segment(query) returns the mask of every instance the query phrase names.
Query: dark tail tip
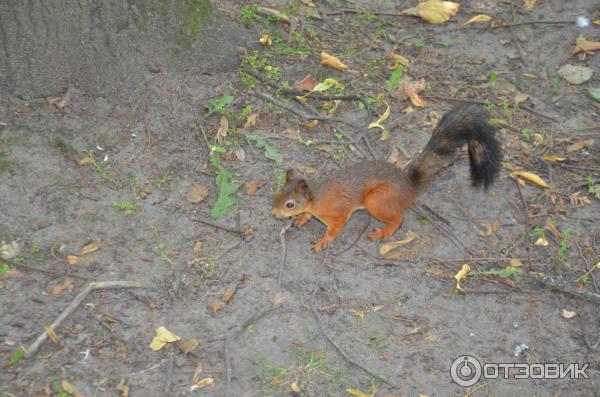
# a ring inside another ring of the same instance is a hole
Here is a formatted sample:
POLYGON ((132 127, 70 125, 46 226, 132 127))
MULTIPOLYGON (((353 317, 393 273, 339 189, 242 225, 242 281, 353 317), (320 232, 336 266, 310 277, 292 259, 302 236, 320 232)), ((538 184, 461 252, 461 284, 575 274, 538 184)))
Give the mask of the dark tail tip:
POLYGON ((476 187, 482 186, 487 190, 489 186, 493 183, 499 173, 502 156, 500 145, 494 135, 495 129, 490 126, 484 133, 479 134, 475 137, 470 138, 468 142, 468 150, 470 162, 470 169, 472 185, 476 187))

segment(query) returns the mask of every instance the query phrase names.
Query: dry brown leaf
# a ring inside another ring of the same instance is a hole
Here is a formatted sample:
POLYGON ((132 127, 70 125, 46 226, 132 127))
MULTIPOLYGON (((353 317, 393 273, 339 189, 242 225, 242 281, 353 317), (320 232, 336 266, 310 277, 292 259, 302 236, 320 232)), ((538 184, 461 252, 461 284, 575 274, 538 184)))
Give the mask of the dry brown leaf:
POLYGON ((566 160, 567 158, 562 156, 550 155, 546 155, 542 157, 543 160, 548 161, 561 162, 566 160))
POLYGON ((63 390, 70 394, 73 397, 84 397, 84 396, 74 385, 67 381, 68 380, 63 379, 61 382, 61 386, 63 390))
POLYGON ((75 265, 79 263, 79 257, 75 255, 68 255, 67 258, 67 263, 70 265, 75 265))
POLYGON ((584 38, 584 36, 580 35, 576 40, 576 46, 572 51, 572 55, 575 55, 581 52, 590 52, 598 50, 600 50, 600 42, 596 42, 590 41, 584 38))
POLYGON ((522 261, 518 259, 511 259, 509 262, 509 266, 514 267, 522 267, 523 265, 522 261))
POLYGON ((378 128, 382 130, 381 139, 381 140, 385 140, 389 137, 389 133, 381 123, 386 120, 389 116, 391 112, 391 108, 388 104, 384 102, 386 106, 386 110, 384 112, 379 118, 377 121, 373 122, 368 125, 368 129, 374 128, 378 128))
POLYGON ((453 16, 459 11, 460 4, 455 2, 436 0, 427 0, 421 2, 415 7, 401 11, 405 14, 419 16, 423 19, 433 24, 440 24, 446 21, 453 16))
POLYGON ((397 167, 401 169, 404 169, 410 160, 411 159, 410 157, 406 157, 401 151, 396 148, 396 146, 393 146, 387 161, 393 164, 397 167))
POLYGON ((228 287, 224 293, 223 295, 223 299, 225 303, 229 304, 234 294, 234 290, 232 288, 228 287))
POLYGON ((296 393, 300 393, 301 390, 299 386, 297 381, 295 381, 291 383, 290 387, 292 391, 296 393))
POLYGON ((325 52, 321 52, 321 61, 323 65, 328 66, 341 71, 345 71, 348 67, 336 57, 328 54, 325 52))
POLYGON ((491 17, 488 15, 481 14, 473 17, 463 24, 464 25, 469 25, 475 23, 479 23, 486 22, 491 20, 491 17))
POLYGON ((306 121, 303 125, 306 130, 312 130, 316 128, 319 123, 319 120, 315 120, 317 119, 314 120, 306 121))
POLYGON ((256 112, 254 113, 253 113, 248 116, 246 121, 244 125, 244 128, 250 128, 254 127, 258 119, 259 114, 260 113, 256 112))
POLYGON ((485 228, 485 231, 478 231, 479 235, 483 237, 487 237, 491 235, 496 233, 500 228, 500 221, 498 217, 492 225, 488 224, 485 220, 480 221, 480 225, 485 228))
POLYGON ((245 191, 248 195, 252 196, 256 195, 257 190, 261 188, 261 187, 265 185, 265 181, 259 180, 250 180, 252 181, 247 182, 245 186, 245 191))
POLYGON ((48 336, 54 343, 58 343, 60 341, 60 337, 59 337, 51 326, 43 326, 45 332, 48 336))
POLYGON ((279 306, 284 300, 283 294, 281 292, 278 292, 274 295, 273 299, 273 303, 275 306, 279 306))
POLYGON ((462 289, 460 285, 460 283, 466 276, 471 269, 469 265, 468 264, 464 264, 461 269, 462 270, 458 271, 454 278, 456 281, 456 289, 462 291, 462 289))
POLYGON ((314 89, 320 82, 312 77, 313 76, 309 74, 301 80, 293 84, 292 88, 299 89, 297 90, 313 91, 314 89))
POLYGON ((228 129, 228 120, 226 116, 222 116, 220 120, 220 123, 217 131, 216 138, 216 139, 219 144, 223 144, 224 140, 224 139, 227 135, 228 129))
POLYGON ((68 105, 70 98, 70 96, 67 91, 67 93, 61 96, 53 97, 47 97, 46 100, 47 105, 50 110, 55 109, 61 111, 65 110, 63 109, 68 105))
POLYGON ((125 378, 121 378, 120 382, 119 383, 115 388, 121 392, 121 397, 128 397, 129 395, 129 387, 126 383, 126 382, 125 378))
POLYGON ((562 316, 566 319, 570 319, 576 316, 577 313, 573 311, 569 311, 565 309, 563 309, 562 312, 562 316))
POLYGON ((193 391, 197 389, 200 389, 205 387, 210 386, 214 384, 214 379, 211 377, 207 377, 209 378, 205 378, 196 383, 191 386, 190 390, 193 391))
POLYGON ((590 200, 586 196, 582 196, 580 191, 576 191, 569 196, 570 201, 572 205, 583 205, 590 204, 590 200))
POLYGON ((60 294, 66 290, 73 290, 74 288, 74 281, 71 277, 67 277, 63 280, 62 284, 51 287, 49 291, 52 295, 58 295, 60 294))
POLYGON ((425 79, 421 79, 417 81, 410 81, 406 80, 404 84, 404 92, 409 98, 414 106, 419 107, 424 107, 428 104, 417 94, 425 88, 425 79))
POLYGON ((271 39, 269 34, 263 34, 259 40, 264 46, 271 46, 272 44, 272 39, 271 39))
POLYGON ((77 255, 81 256, 82 255, 86 255, 94 252, 100 249, 101 247, 101 241, 99 240, 94 240, 83 246, 77 254, 77 255))
POLYGON ((550 218, 546 219, 545 227, 555 238, 559 240, 563 240, 563 237, 559 230, 556 227, 550 218))
POLYGON ((529 99, 529 95, 524 93, 519 93, 521 94, 517 94, 514 98, 514 102, 518 103, 522 103, 529 99))
POLYGON ((408 67, 410 66, 410 60, 407 58, 392 51, 388 53, 387 52, 386 57, 392 61, 391 65, 388 67, 391 69, 395 69, 399 66, 397 65, 402 65, 408 67))
POLYGON ((76 160, 77 163, 82 166, 84 165, 88 165, 92 163, 92 161, 91 157, 87 154, 86 154, 80 159, 76 160))
POLYGON ((581 150, 593 144, 595 140, 591 139, 586 139, 588 140, 581 140, 574 144, 567 146, 567 151, 571 152, 581 150))
POLYGON ((549 245, 548 241, 543 237, 540 237, 536 240, 535 244, 536 246, 540 246, 545 247, 549 245))
POLYGON ((533 10, 537 1, 538 0, 524 0, 524 7, 529 11, 533 10))
POLYGON ((209 193, 207 188, 203 185, 198 183, 193 185, 189 191, 186 196, 187 201, 190 203, 195 204, 199 203, 205 199, 209 193))
POLYGON ((194 338, 189 338, 191 339, 181 340, 177 342, 177 345, 184 355, 196 349, 199 345, 200 344, 198 340, 194 338))
POLYGON ((527 180, 531 182, 539 187, 546 189, 550 186, 540 177, 536 174, 531 172, 523 171, 515 171, 510 174, 510 175, 513 179, 518 178, 522 178, 527 180))
POLYGON ((197 240, 194 242, 193 249, 194 255, 197 257, 201 256, 202 253, 203 243, 201 240, 197 240))
POLYGON ((402 240, 394 242, 391 242, 383 244, 380 248, 379 253, 381 256, 385 256, 387 254, 391 251, 397 248, 407 244, 414 240, 416 236, 413 232, 409 230, 406 234, 406 237, 402 240))
POLYGON ((225 307, 225 303, 223 301, 219 300, 216 300, 211 303, 211 308, 213 312, 213 314, 216 314, 225 307))

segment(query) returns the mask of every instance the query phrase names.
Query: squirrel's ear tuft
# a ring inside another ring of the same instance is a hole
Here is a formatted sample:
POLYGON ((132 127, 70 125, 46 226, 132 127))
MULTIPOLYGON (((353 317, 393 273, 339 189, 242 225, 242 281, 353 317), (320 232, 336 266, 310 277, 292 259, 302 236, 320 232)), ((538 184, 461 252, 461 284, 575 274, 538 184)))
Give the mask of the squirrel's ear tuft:
POLYGON ((288 182, 292 179, 293 179, 295 175, 295 171, 292 169, 288 169, 286 172, 285 177, 285 181, 288 182))

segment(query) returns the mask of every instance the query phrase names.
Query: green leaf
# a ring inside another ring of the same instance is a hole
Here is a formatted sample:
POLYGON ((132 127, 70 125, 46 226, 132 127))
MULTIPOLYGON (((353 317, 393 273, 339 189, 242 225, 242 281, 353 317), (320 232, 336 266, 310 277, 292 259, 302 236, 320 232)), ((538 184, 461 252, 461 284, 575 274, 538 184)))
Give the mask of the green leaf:
POLYGON ((494 71, 492 71, 489 78, 488 82, 488 86, 492 87, 495 83, 497 78, 497 73, 494 71))
POLYGON ((230 105, 235 99, 235 97, 230 95, 224 95, 224 96, 212 102, 209 106, 209 110, 206 116, 209 116, 215 112, 222 113, 226 107, 230 105))
POLYGON ((404 66, 400 64, 394 69, 394 70, 391 75, 388 85, 388 92, 391 92, 390 93, 395 89, 398 84, 399 80, 403 77, 404 73, 404 66))
POLYGON ((592 99, 597 102, 600 102, 600 88, 588 88, 586 92, 588 96, 592 99))
POLYGON ((437 44, 442 46, 445 47, 450 47, 454 45, 457 41, 458 40, 457 37, 453 36, 453 37, 443 39, 437 42, 437 44))
POLYGON ((10 269, 9 265, 5 263, 1 263, 0 266, 0 274, 7 273, 10 269))
POLYGON ((234 195, 240 185, 232 182, 231 179, 234 175, 232 171, 225 169, 221 164, 220 160, 215 156, 211 156, 211 161, 213 165, 218 171, 215 180, 218 191, 218 196, 214 206, 210 214, 212 218, 216 219, 224 215, 228 214, 236 203, 236 199, 234 195))
POLYGON ((23 358, 24 354, 23 350, 19 349, 20 350, 17 350, 10 356, 8 364, 9 366, 13 366, 16 364, 23 358))
POLYGON ((282 155, 278 152, 276 147, 266 142, 262 137, 251 134, 246 134, 246 138, 255 143, 255 146, 259 149, 264 149, 264 153, 267 158, 273 161, 278 164, 282 164, 281 163, 283 159, 282 155))
POLYGON ((594 195, 596 198, 600 200, 600 184, 594 184, 593 186, 589 186, 588 191, 589 189, 589 193, 594 195))

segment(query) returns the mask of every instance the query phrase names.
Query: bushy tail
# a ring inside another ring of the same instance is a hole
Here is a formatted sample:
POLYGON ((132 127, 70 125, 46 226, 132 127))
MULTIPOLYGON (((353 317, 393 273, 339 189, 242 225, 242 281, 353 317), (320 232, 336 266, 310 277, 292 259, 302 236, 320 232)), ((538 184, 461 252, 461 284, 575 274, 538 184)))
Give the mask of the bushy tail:
POLYGON ((486 189, 492 184, 499 171, 502 155, 500 145, 495 136, 496 128, 488 123, 488 114, 481 106, 470 104, 456 106, 444 115, 434 130, 430 139, 420 154, 415 157, 409 166, 407 173, 410 179, 420 192, 441 170, 451 164, 458 149, 467 144, 469 153, 471 178, 473 186, 482 186, 486 189))

